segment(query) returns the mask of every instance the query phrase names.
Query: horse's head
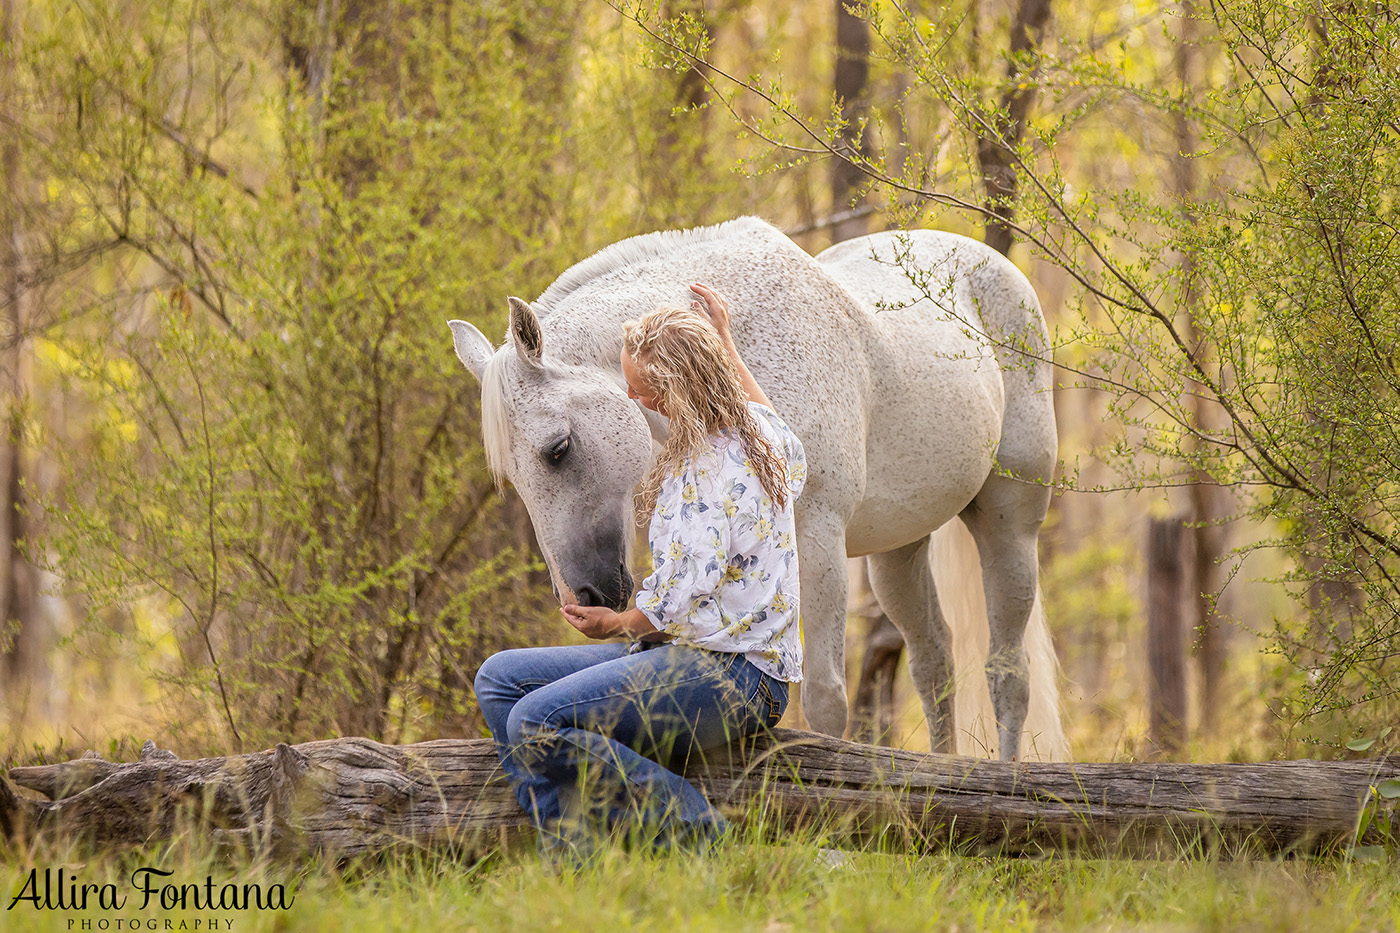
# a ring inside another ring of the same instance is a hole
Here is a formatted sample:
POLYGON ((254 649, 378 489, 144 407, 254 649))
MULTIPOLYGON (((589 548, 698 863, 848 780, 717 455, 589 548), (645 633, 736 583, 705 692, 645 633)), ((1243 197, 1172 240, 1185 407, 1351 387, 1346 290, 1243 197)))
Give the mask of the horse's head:
POLYGON ((525 301, 510 297, 510 338, 497 352, 476 327, 464 321, 449 321, 458 358, 481 382, 483 435, 490 466, 498 481, 507 477, 518 491, 529 512, 558 596, 566 602, 607 606, 620 611, 631 598, 632 584, 627 558, 633 531, 631 502, 634 488, 644 477, 651 458, 651 435, 642 412, 628 397, 619 376, 597 367, 564 364, 546 354, 539 318, 525 301))

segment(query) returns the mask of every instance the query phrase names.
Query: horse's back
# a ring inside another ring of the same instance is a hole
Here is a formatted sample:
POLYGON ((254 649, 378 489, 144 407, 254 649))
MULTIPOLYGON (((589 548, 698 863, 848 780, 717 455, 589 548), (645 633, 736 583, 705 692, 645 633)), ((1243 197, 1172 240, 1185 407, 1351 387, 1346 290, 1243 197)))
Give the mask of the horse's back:
MULTIPOLYGON (((1047 481, 1055 464, 1056 442, 1049 341, 1037 296, 1023 273, 1008 259, 979 241, 940 230, 886 231, 836 244, 815 259, 859 300, 876 311, 886 345, 931 352, 952 363, 978 363, 971 368, 985 378, 984 361, 993 364, 1001 387, 1000 429, 995 452, 998 466, 1029 479, 1047 481)), ((979 417, 968 408, 942 407, 943 416, 979 417)), ((941 405, 935 397, 923 404, 941 405)))

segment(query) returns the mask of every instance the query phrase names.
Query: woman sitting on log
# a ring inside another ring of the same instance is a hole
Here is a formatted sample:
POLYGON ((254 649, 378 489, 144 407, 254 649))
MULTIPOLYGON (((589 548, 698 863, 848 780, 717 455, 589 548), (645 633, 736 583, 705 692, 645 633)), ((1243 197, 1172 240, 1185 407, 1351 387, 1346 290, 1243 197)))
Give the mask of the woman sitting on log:
POLYGON ((665 766, 698 749, 713 747, 776 724, 787 704, 789 684, 801 680, 798 581, 793 505, 806 477, 801 443, 776 413, 740 357, 730 334, 727 305, 713 290, 696 284, 690 310, 662 308, 626 325, 621 362, 630 397, 669 419, 669 437, 636 497, 642 514, 650 513, 649 544, 654 569, 637 594, 635 607, 618 613, 604 607, 562 606, 564 617, 589 639, 630 638, 630 643, 515 649, 488 658, 475 679, 476 693, 516 798, 538 828, 542 851, 577 860, 587 856, 599 831, 642 831, 650 844, 706 850, 726 834, 729 825, 694 786, 665 766), (560 794, 582 789, 578 819, 564 820, 560 794))

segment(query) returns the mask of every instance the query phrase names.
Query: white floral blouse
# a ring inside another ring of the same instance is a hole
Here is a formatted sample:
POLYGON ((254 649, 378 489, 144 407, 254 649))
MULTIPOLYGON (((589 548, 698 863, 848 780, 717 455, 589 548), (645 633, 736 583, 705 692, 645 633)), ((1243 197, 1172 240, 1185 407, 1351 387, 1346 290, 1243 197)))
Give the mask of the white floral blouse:
POLYGON ((687 460, 662 484, 648 530, 654 570, 637 594, 636 605, 659 630, 672 636, 676 642, 715 651, 741 653, 759 669, 784 682, 801 681, 802 651, 799 628, 799 569, 796 551, 793 504, 806 482, 806 464, 801 442, 774 411, 751 401, 748 406, 771 444, 785 456, 791 494, 785 507, 776 509, 756 478, 740 437, 726 430, 711 438, 712 450, 687 460))

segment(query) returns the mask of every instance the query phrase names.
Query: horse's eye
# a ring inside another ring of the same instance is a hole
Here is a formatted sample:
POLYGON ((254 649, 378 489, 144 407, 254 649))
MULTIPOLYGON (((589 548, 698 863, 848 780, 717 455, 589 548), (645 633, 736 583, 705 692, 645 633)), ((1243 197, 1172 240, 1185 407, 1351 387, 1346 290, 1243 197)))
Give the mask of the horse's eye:
POLYGON ((564 437, 548 447, 545 452, 546 459, 552 464, 560 464, 569 451, 571 446, 571 437, 564 437))

